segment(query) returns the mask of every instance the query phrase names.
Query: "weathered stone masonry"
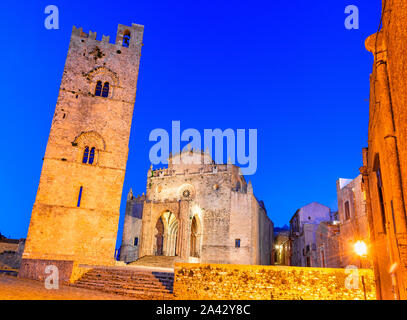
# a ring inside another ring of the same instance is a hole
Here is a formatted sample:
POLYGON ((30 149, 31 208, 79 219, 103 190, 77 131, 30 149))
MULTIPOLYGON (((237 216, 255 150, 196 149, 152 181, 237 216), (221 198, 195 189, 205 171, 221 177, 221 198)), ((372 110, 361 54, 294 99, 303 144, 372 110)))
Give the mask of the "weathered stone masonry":
POLYGON ((363 190, 366 194, 366 204, 368 215, 371 245, 371 255, 376 276, 378 299, 407 299, 407 124, 407 70, 406 66, 407 58, 407 4, 405 0, 387 0, 383 1, 381 30, 366 39, 366 49, 374 55, 374 61, 372 73, 370 77, 370 94, 368 148, 363 151, 363 166, 361 170, 363 177, 363 190))
POLYGON ((33 207, 20 276, 24 277, 29 272, 36 269, 35 264, 43 265, 43 261, 72 261, 91 264, 113 264, 115 245, 118 226, 119 210, 128 152, 128 145, 134 106, 143 34, 143 26, 132 23, 132 27, 119 24, 115 44, 109 43, 109 37, 103 36, 102 41, 96 40, 96 32, 83 33, 82 28, 73 27, 73 29, 57 102, 45 155, 36 199, 33 207))
POLYGON ((367 301, 376 299, 376 292, 373 271, 366 269, 358 269, 359 274, 355 278, 355 287, 349 279, 353 276, 344 269, 273 266, 253 266, 209 264, 176 264, 175 272, 174 293, 176 299, 185 300, 349 300, 364 300, 364 292, 362 282, 362 274, 365 284, 367 301), (346 287, 346 283, 351 284, 346 287))
POLYGON ((268 217, 263 203, 254 196, 251 183, 246 183, 237 166, 230 164, 215 164, 208 153, 190 150, 181 154, 185 161, 172 161, 181 155, 170 157, 168 169, 156 170, 149 169, 147 176, 147 194, 136 198, 130 192, 128 198, 121 251, 121 261, 130 262, 140 257, 156 255, 174 256, 177 261, 190 262, 256 264, 270 265, 273 240, 273 223, 268 217))

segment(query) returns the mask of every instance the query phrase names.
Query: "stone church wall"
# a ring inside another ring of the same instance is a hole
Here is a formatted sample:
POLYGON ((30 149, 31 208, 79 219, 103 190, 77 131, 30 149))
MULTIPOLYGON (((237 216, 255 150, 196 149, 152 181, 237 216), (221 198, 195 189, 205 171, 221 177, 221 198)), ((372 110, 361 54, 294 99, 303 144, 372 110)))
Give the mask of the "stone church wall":
MULTIPOLYGON (((168 169, 149 170, 147 176, 147 191, 143 207, 141 232, 139 233, 140 222, 131 215, 136 200, 128 200, 127 205, 121 252, 121 260, 125 262, 124 255, 129 263, 129 257, 135 249, 131 242, 140 233, 140 242, 139 257, 154 255, 155 234, 157 221, 165 212, 171 212, 176 218, 178 223, 177 254, 177 260, 181 262, 231 263, 246 264, 270 264, 272 247, 272 224, 265 211, 253 194, 253 189, 239 173, 239 168, 233 165, 202 164, 194 165, 171 164, 171 158, 168 169), (197 218, 198 229, 199 257, 191 256, 191 228, 193 216, 197 218), (188 190, 188 195, 184 196, 184 190, 188 190)), ((192 156, 201 156, 200 151, 191 151, 192 156)))

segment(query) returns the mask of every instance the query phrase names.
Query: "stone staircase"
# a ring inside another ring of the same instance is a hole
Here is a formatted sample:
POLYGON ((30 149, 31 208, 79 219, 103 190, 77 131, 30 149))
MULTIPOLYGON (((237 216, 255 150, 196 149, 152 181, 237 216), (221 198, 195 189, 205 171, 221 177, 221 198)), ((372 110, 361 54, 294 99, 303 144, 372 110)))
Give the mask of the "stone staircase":
POLYGON ((70 286, 94 290, 99 290, 110 293, 119 294, 142 299, 156 300, 159 299, 173 299, 173 294, 174 273, 155 271, 151 269, 120 267, 95 267, 70 286))
POLYGON ((135 261, 128 264, 130 266, 144 266, 153 267, 170 268, 174 269, 174 264, 176 260, 177 257, 173 256, 145 256, 135 261))

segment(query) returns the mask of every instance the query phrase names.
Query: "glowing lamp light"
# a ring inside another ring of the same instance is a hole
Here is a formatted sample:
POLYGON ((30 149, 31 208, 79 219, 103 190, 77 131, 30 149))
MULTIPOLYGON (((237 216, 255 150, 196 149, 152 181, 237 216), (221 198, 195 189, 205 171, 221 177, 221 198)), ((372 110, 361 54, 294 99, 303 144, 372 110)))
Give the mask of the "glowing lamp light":
POLYGON ((360 240, 355 243, 354 248, 355 253, 360 256, 366 256, 367 254, 367 246, 365 242, 360 240))

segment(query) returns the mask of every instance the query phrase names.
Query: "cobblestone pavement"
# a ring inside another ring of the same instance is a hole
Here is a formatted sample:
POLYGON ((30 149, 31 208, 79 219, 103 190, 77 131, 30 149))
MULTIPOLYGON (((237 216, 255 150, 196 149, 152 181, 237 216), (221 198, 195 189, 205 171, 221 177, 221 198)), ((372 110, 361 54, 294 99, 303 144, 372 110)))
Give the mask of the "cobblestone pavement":
MULTIPOLYGON (((0 300, 133 300, 132 298, 120 295, 110 294, 102 292, 65 286, 60 286, 58 290, 50 290, 46 289, 43 282, 24 279, 19 279, 13 276, 0 274, 0 300)), ((138 298, 143 300, 143 297, 138 298)))

